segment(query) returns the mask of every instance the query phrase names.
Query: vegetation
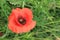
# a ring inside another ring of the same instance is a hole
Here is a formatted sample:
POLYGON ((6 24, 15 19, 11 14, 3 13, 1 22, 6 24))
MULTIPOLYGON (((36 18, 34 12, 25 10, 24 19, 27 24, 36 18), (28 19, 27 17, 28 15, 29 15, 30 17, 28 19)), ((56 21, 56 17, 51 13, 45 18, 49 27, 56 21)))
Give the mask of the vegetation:
POLYGON ((60 40, 60 0, 0 0, 0 40, 60 40), (20 34, 16 34, 9 30, 7 24, 8 24, 8 20, 7 20, 9 15, 11 12, 13 8, 18 8, 16 7, 22 8, 26 8, 24 7, 29 8, 33 11, 34 18, 33 19, 37 21, 36 27, 34 29, 27 33, 20 34))

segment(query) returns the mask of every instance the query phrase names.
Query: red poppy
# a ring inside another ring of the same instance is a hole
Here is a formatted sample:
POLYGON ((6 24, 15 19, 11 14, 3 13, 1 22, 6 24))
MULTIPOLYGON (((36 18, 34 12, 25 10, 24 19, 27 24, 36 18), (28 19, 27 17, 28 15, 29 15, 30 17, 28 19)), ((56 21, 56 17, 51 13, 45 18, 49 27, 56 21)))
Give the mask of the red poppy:
POLYGON ((12 31, 16 33, 23 33, 28 32, 34 28, 36 24, 36 23, 37 22, 32 20, 33 16, 32 11, 30 9, 26 8, 21 9, 19 8, 15 8, 17 9, 13 9, 12 12, 8 18, 8 28, 12 31))

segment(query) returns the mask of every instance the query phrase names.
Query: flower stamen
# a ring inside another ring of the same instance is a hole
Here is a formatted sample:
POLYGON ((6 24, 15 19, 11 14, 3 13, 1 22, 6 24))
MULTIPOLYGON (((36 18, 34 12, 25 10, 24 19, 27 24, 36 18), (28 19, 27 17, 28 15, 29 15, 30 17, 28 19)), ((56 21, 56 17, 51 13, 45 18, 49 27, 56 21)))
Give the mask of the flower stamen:
POLYGON ((19 18, 19 20, 18 20, 20 24, 24 25, 26 22, 27 21, 23 18, 19 18))

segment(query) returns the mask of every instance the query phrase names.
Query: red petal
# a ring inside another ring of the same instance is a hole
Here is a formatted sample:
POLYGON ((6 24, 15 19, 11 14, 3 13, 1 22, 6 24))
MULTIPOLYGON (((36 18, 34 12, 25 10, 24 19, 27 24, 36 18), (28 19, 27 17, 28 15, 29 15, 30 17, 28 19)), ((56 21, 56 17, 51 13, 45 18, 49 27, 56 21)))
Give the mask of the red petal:
POLYGON ((23 32, 28 32, 34 28, 36 24, 36 21, 32 21, 28 26, 27 24, 24 28, 23 26, 23 32))
POLYGON ((23 14, 22 9, 18 8, 14 9, 13 8, 12 12, 15 16, 17 18, 21 16, 24 17, 24 12, 23 14))
POLYGON ((8 18, 9 21, 14 15, 15 14, 11 13, 8 18))
POLYGON ((31 10, 27 8, 23 8, 22 10, 28 17, 32 19, 33 17, 32 11, 31 10))
POLYGON ((35 27, 36 23, 37 22, 33 21, 28 25, 19 27, 18 26, 13 24, 14 25, 10 24, 9 26, 9 29, 16 33, 23 33, 28 32, 35 27))
POLYGON ((13 16, 18 17, 19 14, 17 13, 22 9, 17 8, 15 9, 13 9, 11 14, 9 15, 8 20, 10 20, 13 16))

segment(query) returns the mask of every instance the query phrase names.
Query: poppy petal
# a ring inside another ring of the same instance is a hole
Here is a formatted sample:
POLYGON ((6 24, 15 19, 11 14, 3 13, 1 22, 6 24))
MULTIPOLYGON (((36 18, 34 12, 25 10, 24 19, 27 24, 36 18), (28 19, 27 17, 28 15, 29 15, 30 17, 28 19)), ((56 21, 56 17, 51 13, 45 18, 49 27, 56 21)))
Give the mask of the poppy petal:
POLYGON ((27 24, 24 28, 23 26, 23 32, 28 32, 34 28, 36 24, 36 21, 32 21, 28 26, 27 24))
POLYGON ((27 8, 24 8, 22 9, 25 14, 31 18, 33 18, 32 12, 33 11, 27 8))
POLYGON ((34 28, 36 24, 36 21, 32 21, 31 24, 25 26, 19 27, 16 25, 9 24, 11 25, 9 25, 9 29, 16 33, 23 33, 28 32, 34 28))

